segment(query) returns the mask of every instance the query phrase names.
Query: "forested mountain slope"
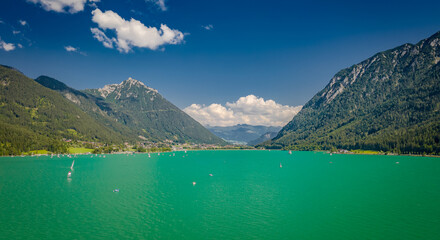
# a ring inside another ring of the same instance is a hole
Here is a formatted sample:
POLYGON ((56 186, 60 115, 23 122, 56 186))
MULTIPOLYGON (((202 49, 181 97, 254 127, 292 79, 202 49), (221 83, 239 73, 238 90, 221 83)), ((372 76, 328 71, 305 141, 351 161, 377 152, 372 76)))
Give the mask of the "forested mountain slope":
POLYGON ((118 122, 117 117, 120 113, 114 112, 112 106, 108 103, 101 97, 94 96, 80 91, 72 88, 68 86, 62 82, 47 76, 41 76, 34 80, 46 87, 58 92, 67 99, 77 105, 81 109, 88 114, 100 122, 114 131, 124 136, 125 136, 125 140, 137 141, 143 139, 139 139, 140 131, 137 131, 126 126, 122 123, 118 122))
POLYGON ((74 104, 68 100, 64 98, 58 93, 39 84, 32 79, 27 77, 17 70, 10 67, 0 65, 0 155, 9 154, 19 154, 20 152, 39 149, 48 149, 53 151, 57 151, 63 147, 63 139, 107 142, 110 143, 121 143, 123 138, 120 134, 116 133, 85 113, 74 104))
POLYGON ((340 148, 349 149, 366 149, 388 151, 403 153, 440 153, 440 31, 432 36, 415 44, 406 44, 396 48, 379 53, 360 63, 352 66, 337 73, 326 87, 312 98, 303 108, 278 134, 273 140, 264 144, 266 147, 304 150, 340 148))

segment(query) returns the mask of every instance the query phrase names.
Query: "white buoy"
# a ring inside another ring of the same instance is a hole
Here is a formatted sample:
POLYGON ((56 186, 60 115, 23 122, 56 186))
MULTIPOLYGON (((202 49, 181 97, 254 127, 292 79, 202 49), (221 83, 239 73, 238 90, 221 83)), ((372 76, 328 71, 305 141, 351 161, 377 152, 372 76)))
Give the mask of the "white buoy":
POLYGON ((197 185, 196 184, 196 182, 193 182, 193 186, 197 185))

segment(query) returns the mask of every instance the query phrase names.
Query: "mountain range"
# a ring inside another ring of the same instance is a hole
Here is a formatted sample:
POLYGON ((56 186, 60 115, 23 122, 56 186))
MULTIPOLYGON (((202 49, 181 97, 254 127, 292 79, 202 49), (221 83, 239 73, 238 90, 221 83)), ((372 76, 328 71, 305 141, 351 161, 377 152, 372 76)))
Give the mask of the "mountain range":
POLYGON ((261 145, 271 148, 279 148, 297 150, 332 149, 338 148, 388 151, 398 153, 427 153, 436 154, 440 153, 440 31, 432 36, 415 44, 405 44, 393 49, 378 53, 362 62, 340 71, 332 78, 326 87, 305 104, 301 111, 282 129, 274 139, 261 145))
POLYGON ((120 144, 127 142, 134 144, 147 141, 152 142, 171 141, 177 143, 189 143, 226 144, 223 140, 216 136, 160 95, 157 90, 147 87, 141 82, 130 78, 119 84, 108 85, 100 89, 76 90, 55 79, 45 76, 39 77, 35 80, 27 77, 19 71, 11 67, 0 65, 0 155, 14 154, 15 155, 32 150, 45 149, 54 152, 62 152, 66 150, 64 142, 69 141, 80 141, 97 142, 105 144, 120 144))
MULTIPOLYGON (((432 36, 415 44, 406 44, 377 54, 359 63, 338 72, 323 89, 304 105, 301 111, 271 139, 256 146, 276 149, 307 150, 363 149, 399 153, 440 154, 440 31, 432 36)), ((54 152, 64 152, 66 148, 65 141, 76 141, 96 142, 104 144, 114 144, 150 142, 225 144, 224 140, 253 144, 273 137, 279 129, 260 126, 240 125, 229 127, 212 127, 208 130, 164 98, 154 89, 147 86, 141 82, 130 78, 118 84, 111 84, 98 89, 76 90, 55 79, 45 76, 32 80, 14 68, 0 65, 0 155, 17 154, 31 150, 44 149, 54 152)))

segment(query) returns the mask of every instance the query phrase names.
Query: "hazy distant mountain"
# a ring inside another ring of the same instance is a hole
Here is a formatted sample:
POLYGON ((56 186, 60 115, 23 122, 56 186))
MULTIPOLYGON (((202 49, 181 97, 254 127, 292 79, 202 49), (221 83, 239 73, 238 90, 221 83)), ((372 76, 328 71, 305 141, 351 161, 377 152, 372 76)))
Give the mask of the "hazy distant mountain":
POLYGON ((132 129, 137 129, 142 136, 151 139, 163 140, 167 139, 179 142, 207 143, 212 144, 224 144, 225 142, 210 132, 200 124, 174 105, 161 96, 158 91, 143 84, 142 82, 130 78, 118 84, 111 84, 99 89, 87 89, 82 92, 89 94, 102 99, 112 109, 107 113, 126 126, 132 129))
POLYGON ((277 136, 278 132, 266 132, 258 138, 248 142, 248 145, 253 146, 257 145, 264 142, 272 139, 277 136))
POLYGON ((411 44, 405 44, 397 48, 382 52, 358 64, 352 66, 337 73, 326 87, 312 98, 303 108, 279 133, 274 140, 265 144, 270 147, 293 149, 328 149, 333 148, 385 150, 397 152, 440 153, 440 31, 429 38, 421 41, 415 45, 411 44))
POLYGON ((19 152, 40 149, 49 149, 57 152, 62 145, 60 141, 64 138, 69 139, 96 141, 112 143, 122 143, 124 136, 108 128, 103 124, 87 114, 70 101, 64 98, 58 93, 41 85, 12 68, 0 65, 0 155, 9 154, 19 154, 19 152))
POLYGON ((255 140, 259 138, 264 134, 268 132, 278 132, 282 127, 268 126, 255 126, 244 124, 237 124, 239 125, 225 127, 213 126, 206 126, 211 132, 225 140, 232 143, 238 143, 247 144, 251 141, 255 140))

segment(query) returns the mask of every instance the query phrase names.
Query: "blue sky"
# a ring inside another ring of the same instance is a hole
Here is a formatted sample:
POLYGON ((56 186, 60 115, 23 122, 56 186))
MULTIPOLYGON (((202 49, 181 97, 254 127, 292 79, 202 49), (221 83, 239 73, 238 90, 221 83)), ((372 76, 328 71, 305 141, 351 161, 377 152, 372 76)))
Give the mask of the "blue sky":
POLYGON ((0 11, 0 42, 14 45, 14 50, 0 49, 0 64, 16 67, 30 77, 35 78, 41 75, 51 76, 77 89, 96 88, 112 83, 118 83, 130 77, 137 79, 154 88, 181 109, 195 103, 208 105, 214 103, 224 104, 252 94, 285 105, 293 106, 302 105, 326 85, 333 75, 342 69, 357 63, 381 51, 409 42, 414 43, 440 30, 440 1, 324 1, 281 1, 173 0, 103 0, 94 2, 83 0, 64 0, 65 2, 78 3, 75 7, 54 10, 55 6, 48 3, 62 0, 2 0, 0 11), (122 49, 116 42, 112 42, 113 48, 106 47, 94 35, 90 29, 97 29, 111 39, 125 38, 115 33, 116 28, 104 18, 109 16, 110 11, 128 23, 132 17, 146 27, 160 28, 162 23, 177 34, 166 40, 162 35, 149 47, 136 47, 143 42, 122 49), (65 51, 70 45, 76 51, 65 51))

